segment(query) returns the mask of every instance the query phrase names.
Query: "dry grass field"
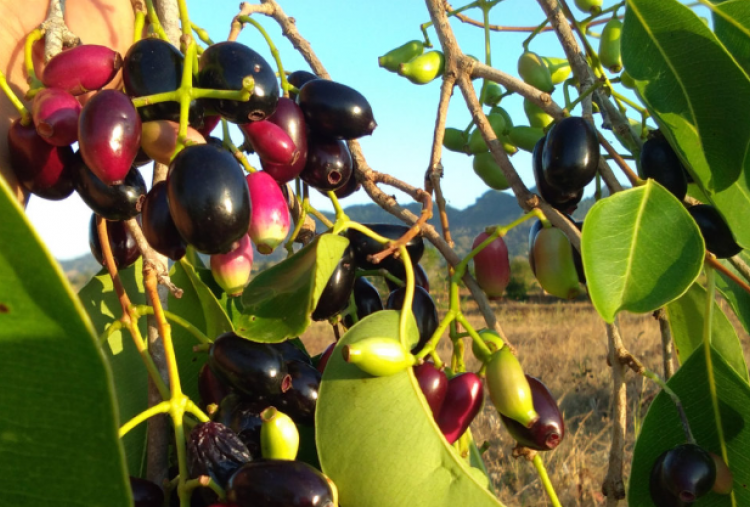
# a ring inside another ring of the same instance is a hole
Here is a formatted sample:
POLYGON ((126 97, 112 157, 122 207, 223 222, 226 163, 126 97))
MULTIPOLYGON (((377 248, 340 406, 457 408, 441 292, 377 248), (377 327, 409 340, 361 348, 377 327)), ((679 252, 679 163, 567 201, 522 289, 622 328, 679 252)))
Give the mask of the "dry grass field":
MULTIPOLYGON (((588 302, 563 303, 556 299, 534 303, 500 302, 494 303, 497 316, 506 334, 519 351, 519 358, 527 374, 540 378, 558 400, 566 420, 566 437, 559 447, 543 456, 552 481, 564 506, 603 506, 606 500, 601 493, 601 484, 607 469, 611 428, 610 420, 611 374, 606 362, 607 340, 603 323, 588 302)), ((516 459, 511 455, 515 442, 506 432, 491 404, 486 405, 471 427, 478 446, 487 441, 490 445, 483 457, 500 500, 508 507, 526 507, 550 505, 532 465, 522 458, 516 459)), ((620 327, 624 342, 628 349, 650 369, 663 374, 658 323, 651 315, 627 315, 621 316, 620 327)), ((627 372, 628 422, 625 456, 629 465, 637 430, 657 390, 652 382, 627 372)), ((317 323, 302 338, 311 354, 319 353, 333 339, 331 329, 327 324, 317 323)), ((472 324, 480 328, 484 325, 473 303, 465 303, 464 308, 472 324)), ((750 351, 750 338, 735 321, 746 351, 750 351)), ((448 358, 450 348, 446 337, 440 348, 441 354, 448 358)), ((445 306, 444 298, 436 297, 438 307, 445 306)), ((478 369, 475 360, 467 367, 478 369)))

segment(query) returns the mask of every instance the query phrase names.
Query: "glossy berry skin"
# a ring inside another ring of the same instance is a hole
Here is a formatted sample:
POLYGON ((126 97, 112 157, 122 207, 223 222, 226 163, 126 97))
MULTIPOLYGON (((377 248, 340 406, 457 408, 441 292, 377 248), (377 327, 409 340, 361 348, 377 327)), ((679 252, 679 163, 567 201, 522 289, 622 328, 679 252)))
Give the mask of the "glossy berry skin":
POLYGON ((147 194, 142 206, 142 213, 143 233, 150 246, 160 253, 175 261, 180 259, 185 255, 187 245, 180 235, 171 216, 167 199, 167 187, 165 181, 160 181, 153 185, 147 194))
POLYGON ((281 354, 266 344, 254 342, 243 338, 231 332, 219 336, 213 343, 210 349, 208 362, 209 366, 219 380, 239 392, 256 400, 268 399, 289 389, 291 385, 291 380, 287 370, 286 364, 281 354))
POLYGON ((265 119, 275 111, 279 95, 279 87, 274 70, 263 57, 245 45, 230 40, 211 45, 204 51, 199 60, 199 83, 202 88, 225 90, 242 90, 243 80, 248 75, 254 79, 254 88, 249 100, 244 102, 222 99, 207 99, 206 102, 230 122, 241 124, 265 119))
POLYGON ((240 439, 247 447, 254 460, 261 457, 260 433, 262 424, 260 413, 271 403, 267 397, 256 400, 251 397, 245 398, 236 393, 231 393, 222 399, 217 413, 214 419, 228 427, 237 434, 240 439))
MULTIPOLYGON (((107 221, 107 232, 114 260, 116 265, 119 269, 123 269, 133 264, 141 255, 134 238, 123 221, 107 221)), ((104 265, 104 258, 101 244, 96 224, 96 214, 92 214, 89 225, 89 244, 92 254, 99 263, 104 265)))
MULTIPOLYGON (((299 90, 308 82, 313 80, 320 79, 318 76, 310 72, 302 70, 298 70, 293 72, 287 76, 288 83, 293 85, 299 90)), ((295 92, 290 91, 290 96, 291 100, 297 100, 298 94, 295 92)))
POLYGON ((391 72, 397 72, 401 63, 404 63, 422 54, 424 50, 424 45, 422 41, 417 40, 413 40, 389 51, 378 59, 379 66, 391 72))
POLYGON ((231 393, 230 388, 224 385, 214 374, 207 364, 204 364, 199 371, 198 384, 198 389, 201 401, 204 408, 212 404, 219 405, 225 397, 231 393))
POLYGON ((477 153, 473 158, 472 163, 472 167, 475 173, 488 187, 498 191, 506 190, 510 186, 502 171, 491 153, 489 151, 482 153, 477 153))
POLYGON ((39 91, 32 101, 32 117, 38 133, 49 143, 56 146, 68 146, 78 139, 78 122, 81 111, 81 105, 75 97, 66 91, 58 88, 46 88, 39 91))
POLYGON ((301 343, 298 338, 294 339, 290 339, 277 343, 270 343, 269 345, 278 351, 282 356, 284 360, 288 363, 291 361, 300 361, 308 364, 312 364, 312 360, 306 351, 296 345, 295 342, 301 343))
POLYGON ((126 220, 134 217, 140 213, 146 197, 146 184, 139 170, 133 166, 120 184, 109 185, 102 181, 83 161, 77 154, 71 167, 75 188, 82 199, 94 212, 109 220, 126 220))
POLYGON ((246 180, 242 170, 233 156, 226 151, 209 144, 188 146, 175 157, 170 165, 167 180, 167 192, 170 211, 176 227, 185 241, 193 246, 200 252, 207 254, 226 253, 247 233, 250 216, 250 197, 246 180))
POLYGON ((213 131, 220 122, 222 116, 213 114, 211 115, 205 115, 203 121, 203 126, 197 129, 200 134, 205 138, 210 136, 213 131))
POLYGON ((515 420, 528 429, 538 420, 539 416, 534 408, 531 390, 529 383, 518 360, 508 347, 505 346, 493 353, 486 365, 485 376, 489 394, 493 404, 500 414, 515 420))
POLYGON ((581 200, 583 196, 583 187, 574 192, 565 192, 558 189, 549 184, 544 177, 542 166, 542 155, 547 137, 542 137, 535 145, 532 152, 532 167, 537 191, 542 198, 554 208, 566 213, 574 211, 581 200))
POLYGON ((265 255, 272 253, 287 237, 290 227, 290 220, 287 202, 277 182, 271 175, 264 171, 258 171, 245 176, 251 200, 251 215, 248 233, 259 252, 265 255))
POLYGON ((551 92, 555 89, 552 81, 551 74, 546 64, 538 54, 527 50, 519 58, 517 67, 519 75, 525 82, 545 92, 551 92))
POLYGON ((561 120, 553 126, 547 134, 542 157, 542 168, 544 179, 552 186, 557 188, 563 192, 571 193, 578 192, 594 179, 597 171, 599 160, 599 144, 595 127, 591 123, 580 117, 568 117, 561 120))
MULTIPOLYGON (((377 311, 383 310, 384 306, 377 288, 364 277, 357 277, 354 283, 353 292, 358 321, 369 315, 377 311)), ((354 324, 348 314, 345 318, 345 323, 349 328, 354 324)))
POLYGON ((707 451, 695 444, 682 444, 666 452, 662 465, 661 476, 663 485, 675 496, 684 502, 692 502, 708 493, 713 486, 716 478, 716 467, 713 459, 707 451))
POLYGON ((332 342, 334 343, 329 344, 323 352, 320 357, 316 366, 316 369, 322 374, 323 374, 328 361, 330 358, 333 352, 337 342, 332 342))
POLYGON ((666 451, 658 457, 653 466, 650 474, 649 483, 649 490, 651 498, 655 506, 660 507, 687 507, 694 502, 684 502, 678 497, 670 492, 663 483, 662 468, 664 459, 669 451, 666 451))
POLYGON ((319 136, 311 135, 308 139, 308 152, 306 165, 299 175, 302 180, 309 185, 323 192, 331 190, 336 190, 344 186, 352 175, 353 165, 351 154, 348 147, 344 141, 324 138, 319 136))
POLYGON ((731 257, 740 253, 743 249, 736 242, 728 225, 716 208, 710 205, 704 204, 688 207, 688 211, 698 225, 705 242, 706 249, 720 259, 731 257))
POLYGON ((79 149, 87 166, 105 183, 111 185, 121 182, 128 173, 140 149, 141 120, 129 97, 123 93, 115 90, 102 90, 94 95, 81 110, 78 127, 79 149))
MULTIPOLYGON (((438 326, 439 322, 437 311, 435 304, 429 293, 423 287, 415 286, 412 308, 419 333, 419 341, 412 351, 417 352, 423 347, 432 336, 438 326)), ((406 290, 406 287, 401 287, 390 293, 386 305, 386 309, 402 309, 406 290)))
POLYGON ((483 385, 480 377, 472 372, 465 372, 458 375, 448 380, 443 406, 437 416, 436 421, 447 441, 452 444, 464 433, 481 409, 484 397, 483 385))
POLYGON ((306 122, 312 131, 319 135, 334 139, 347 140, 355 139, 372 133, 377 125, 374 119, 371 106, 364 96, 356 90, 344 84, 324 79, 316 79, 308 82, 300 89, 297 101, 304 114, 306 122))
POLYGON ((130 485, 135 507, 162 507, 164 500, 164 495, 162 489, 154 483, 145 479, 137 478, 130 476, 130 485))
MULTIPOLYGON (((368 260, 368 256, 376 254, 385 249, 385 245, 380 243, 358 231, 349 228, 347 234, 353 249, 356 265, 362 269, 385 269, 399 278, 403 280, 404 269, 402 261, 391 256, 384 259, 377 265, 368 260)), ((370 228, 375 233, 391 240, 396 240, 403 236, 410 228, 406 226, 395 224, 362 224, 370 228)), ((424 242, 422 237, 418 235, 405 244, 413 265, 418 263, 424 252, 424 242)))
MULTIPOLYGON (((430 290, 430 285, 428 276, 425 270, 421 264, 413 264, 413 268, 415 281, 415 285, 424 288, 428 293, 430 290)), ((405 282, 405 271, 402 263, 400 263, 395 270, 390 272, 405 282)), ((391 292, 402 286, 397 284, 388 278, 385 278, 386 284, 391 292)))
POLYGON ((275 407, 271 406, 261 412, 261 453, 264 459, 274 459, 293 460, 296 458, 299 448, 299 433, 294 421, 286 414, 280 411, 275 407))
POLYGON ((232 430, 219 422, 207 422, 196 425, 190 433, 187 443, 188 467, 190 478, 197 478, 202 475, 208 475, 217 482, 220 486, 225 487, 231 476, 244 464, 250 462, 252 458, 246 446, 232 430))
POLYGON ((245 287, 249 281, 253 262, 253 253, 252 244, 249 237, 245 235, 239 241, 237 246, 232 250, 225 254, 213 254, 210 258, 210 268, 215 281, 230 297, 237 297, 241 295, 245 287))
POLYGON ((424 362, 423 364, 414 366, 413 371, 421 390, 425 397, 432 411, 434 418, 439 414, 444 403, 448 386, 448 379, 443 371, 435 367, 434 363, 430 362, 424 362))
POLYGON ((539 379, 526 375, 532 394, 534 409, 539 415, 539 419, 528 429, 516 421, 501 414, 501 419, 511 435, 519 444, 534 450, 543 451, 551 450, 558 446, 565 436, 565 426, 563 418, 556 401, 545 385, 539 379))
POLYGON ((321 294, 316 307, 312 314, 312 319, 316 321, 326 320, 344 310, 348 305, 349 301, 349 297, 353 289, 356 276, 356 268, 353 257, 351 247, 347 247, 329 279, 321 294))
POLYGON ((663 135, 655 135, 643 143, 640 158, 640 168, 644 178, 652 178, 663 186, 680 200, 684 199, 687 192, 687 185, 686 170, 667 140, 663 135))
POLYGON ((15 119, 8 130, 8 146, 11 167, 19 182, 29 191, 41 197, 52 200, 59 200, 68 197, 74 189, 72 174, 70 167, 74 151, 69 146, 61 147, 55 147, 46 142, 37 132, 33 124, 26 126, 22 125, 20 119, 15 119))
POLYGON ((348 179, 344 185, 334 190, 334 193, 339 200, 343 199, 351 195, 357 191, 361 188, 361 184, 357 180, 353 173, 348 179))
POLYGON ((231 478, 227 487, 227 499, 240 507, 288 507, 292 506, 307 507, 335 507, 336 499, 328 480, 323 474, 311 466, 301 461, 277 460, 258 460, 243 465, 231 478))
POLYGON ((291 386, 288 390, 272 399, 274 406, 291 417, 297 423, 313 426, 315 411, 321 379, 321 373, 307 361, 291 360, 286 362, 288 372, 292 379, 291 386))
MULTIPOLYGON (((497 237, 487 246, 474 257, 475 277, 478 283, 487 296, 491 299, 501 298, 510 280, 510 264, 507 246, 501 237, 497 237)), ((472 249, 476 248, 482 243, 490 237, 486 232, 482 232, 475 239, 472 245, 472 249)))
POLYGON ((548 293, 563 299, 574 299, 581 294, 579 275, 574 259, 573 248, 565 233, 554 227, 540 229, 533 238, 533 245, 529 254, 530 264, 540 286, 548 293))
POLYGON ((445 59, 444 54, 440 51, 435 50, 429 51, 417 56, 406 62, 399 64, 397 73, 406 78, 414 84, 423 85, 428 83, 436 79, 443 74, 445 65, 445 59))
POLYGON ((41 75, 41 80, 47 88, 53 87, 63 89, 73 95, 80 95, 90 91, 101 89, 113 79, 122 65, 122 57, 117 51, 105 46, 90 44, 84 44, 62 51, 50 59, 41 75))
POLYGON ((261 164, 264 170, 270 174, 278 183, 285 183, 296 178, 306 165, 308 148, 307 147, 307 133, 304 118, 304 114, 299 106, 291 98, 280 97, 275 112, 266 120, 281 128, 291 140, 298 151, 299 155, 294 162, 282 164, 271 162, 261 158, 261 164))
MULTIPOLYGON (((165 165, 169 165, 176 148, 179 134, 179 123, 168 120, 155 120, 142 123, 141 138, 141 150, 152 160, 165 165)), ((205 144, 207 140, 197 131, 188 125, 186 135, 185 144, 205 144)))
POLYGON ((264 120, 242 124, 239 126, 243 133, 255 152, 262 161, 266 161, 278 164, 293 164, 299 156, 299 152, 291 138, 282 128, 274 123, 264 120))

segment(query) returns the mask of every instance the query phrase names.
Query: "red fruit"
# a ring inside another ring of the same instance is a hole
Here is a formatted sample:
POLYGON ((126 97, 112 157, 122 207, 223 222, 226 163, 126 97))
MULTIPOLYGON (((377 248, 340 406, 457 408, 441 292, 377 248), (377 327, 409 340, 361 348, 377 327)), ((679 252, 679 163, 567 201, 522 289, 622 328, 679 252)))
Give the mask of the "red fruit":
POLYGON ((231 393, 231 389, 223 384, 214 374, 207 364, 204 364, 199 373, 198 388, 203 407, 213 404, 220 405, 224 397, 231 393))
POLYGON ((104 182, 111 185, 122 181, 129 171, 140 149, 141 120, 129 97, 123 93, 115 90, 103 90, 94 95, 86 104, 81 112, 78 129, 79 147, 87 166, 104 182))
POLYGON ((49 143, 56 146, 68 146, 78 139, 78 122, 81 111, 81 105, 75 97, 66 91, 58 88, 47 88, 39 91, 33 100, 32 109, 33 121, 40 136, 49 143))
POLYGON ((240 239, 239 244, 235 249, 225 254, 213 254, 210 258, 210 267, 215 280, 224 291, 231 296, 239 296, 248 282, 252 268, 253 256, 252 246, 249 237, 246 235, 240 239))
POLYGON ((330 343, 321 355, 316 367, 319 372, 323 374, 328 361, 332 354, 337 342, 330 343))
POLYGON ((220 123, 221 117, 220 115, 205 115, 203 121, 203 127, 196 130, 204 137, 208 137, 218 124, 220 123))
POLYGON ((472 372, 467 372, 457 375, 449 380, 443 404, 436 421, 448 442, 452 444, 464 433, 481 409, 483 400, 483 389, 482 382, 479 376, 472 372))
POLYGON ((253 242, 260 253, 266 255, 272 253, 275 248, 284 241, 289 231, 290 223, 287 203, 279 186, 272 176, 263 171, 247 174, 246 178, 250 194, 251 206, 251 212, 250 223, 248 232, 253 242))
POLYGON ((101 89, 113 79, 122 65, 122 56, 116 51, 106 46, 87 44, 74 47, 57 54, 47 64, 41 76, 42 81, 46 87, 54 87, 63 89, 73 95, 80 95, 93 90, 101 89))
POLYGON ((8 144, 11 167, 19 181, 25 188, 36 195, 48 199, 57 200, 67 198, 73 191, 73 180, 68 166, 73 154, 72 148, 68 146, 62 147, 55 147, 45 141, 37 132, 33 124, 26 126, 22 125, 20 119, 15 119, 8 130, 8 144))
POLYGON ((433 415, 439 414, 444 403, 445 398, 448 386, 448 380, 444 372, 436 368, 434 363, 426 362, 420 365, 414 366, 414 374, 423 393, 432 411, 433 415))
POLYGON ((278 164, 294 164, 299 156, 299 151, 290 137, 282 128, 275 124, 267 121, 259 121, 238 125, 259 157, 262 160, 278 164))
POLYGON ((551 450, 558 446, 564 437, 565 433, 565 427, 564 420, 555 399, 545 385, 539 379, 526 375, 531 390, 534 409, 539 415, 539 419, 529 428, 510 418, 500 414, 501 419, 511 435, 521 445, 539 451, 546 451, 551 450))
MULTIPOLYGON (((498 237, 474 257, 475 277, 480 286, 490 299, 496 298, 500 298, 508 285, 510 277, 510 264, 507 246, 502 238, 498 237)), ((476 248, 480 244, 486 240, 489 236, 486 232, 482 232, 476 238, 473 243, 472 248, 476 248)))
POLYGON ((283 183, 290 181, 297 177, 304 168, 307 160, 307 134, 303 111, 294 101, 288 98, 281 97, 278 102, 276 111, 266 120, 279 126, 290 138, 299 152, 299 156, 294 163, 286 164, 280 164, 261 159, 262 168, 273 176, 278 182, 283 183))

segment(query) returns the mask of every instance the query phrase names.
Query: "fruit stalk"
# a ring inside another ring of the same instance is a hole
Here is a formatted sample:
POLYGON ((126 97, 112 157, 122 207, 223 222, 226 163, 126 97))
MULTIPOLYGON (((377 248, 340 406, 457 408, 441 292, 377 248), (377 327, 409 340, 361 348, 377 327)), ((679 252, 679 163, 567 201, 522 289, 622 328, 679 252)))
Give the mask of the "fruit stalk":
POLYGON ((17 110, 21 116, 21 125, 28 126, 31 119, 29 111, 15 94, 8 84, 5 74, 0 71, 0 87, 10 101, 17 110))
POLYGON ((34 68, 33 57, 33 47, 35 43, 43 38, 45 34, 45 30, 38 28, 29 33, 29 34, 26 38, 24 48, 24 59, 27 75, 27 80, 29 84, 29 89, 26 94, 26 98, 30 100, 43 85, 36 75, 34 68))
POLYGON ((145 0, 146 4, 149 23, 156 34, 160 39, 170 42, 169 38, 161 24, 153 4, 153 0, 145 0))
POLYGON ((562 506, 558 498, 548 475, 542 459, 539 453, 536 453, 533 458, 533 463, 541 481, 549 497, 553 507, 562 507, 562 506))
POLYGON ((260 24, 249 16, 243 15, 238 17, 238 20, 242 23, 250 23, 260 32, 266 41, 269 47, 269 49, 276 63, 281 82, 281 86, 283 90, 286 90, 289 86, 285 72, 280 58, 279 51, 266 31, 260 24))
POLYGON ((118 433, 119 438, 121 439, 131 430, 139 424, 156 415, 161 414, 168 413, 171 407, 171 403, 168 399, 139 413, 121 426, 118 433))
MULTIPOLYGON (((201 343, 210 345, 212 342, 202 331, 188 321, 177 315, 164 309, 163 313, 167 320, 172 322, 182 327, 193 336, 201 343)), ((146 315, 154 315, 154 309, 148 305, 136 305, 133 309, 138 317, 146 315)))

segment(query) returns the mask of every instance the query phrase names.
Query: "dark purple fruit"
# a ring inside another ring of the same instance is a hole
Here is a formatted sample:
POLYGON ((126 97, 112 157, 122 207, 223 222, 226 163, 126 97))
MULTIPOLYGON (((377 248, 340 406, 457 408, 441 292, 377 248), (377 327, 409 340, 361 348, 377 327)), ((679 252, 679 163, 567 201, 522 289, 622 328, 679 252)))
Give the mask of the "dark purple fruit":
POLYGON ((273 399, 273 405, 281 411, 291 417, 295 423, 313 426, 315 411, 321 379, 321 373, 308 362, 293 360, 287 362, 288 372, 292 379, 292 385, 290 389, 273 399))
MULTIPOLYGON (((302 70, 298 70, 291 73, 287 76, 287 81, 298 89, 298 90, 308 82, 317 79, 321 79, 316 75, 307 71, 302 70)), ((291 100, 297 100, 298 94, 290 91, 289 95, 290 95, 291 100)))
POLYGON ((531 390, 534 409, 540 417, 531 427, 527 428, 513 419, 500 414, 502 420, 512 437, 520 444, 531 449, 542 451, 552 450, 559 445, 565 434, 565 424, 556 401, 545 385, 539 380, 526 374, 531 390))
POLYGON ((254 78, 254 88, 250 99, 245 102, 221 99, 207 99, 207 103, 229 121, 240 124, 265 119, 275 111, 279 96, 279 88, 274 69, 257 52, 242 44, 231 41, 227 41, 208 46, 199 59, 199 83, 202 88, 225 90, 241 90, 243 86, 243 79, 248 76, 254 78))
POLYGON ((323 374, 328 361, 330 358, 333 352, 337 342, 332 342, 334 343, 329 344, 320 356, 320 357, 316 365, 316 369, 322 374, 323 374))
MULTIPOLYGON (((358 321, 373 313, 385 309, 377 288, 364 277, 357 277, 353 287, 353 292, 357 313, 358 321)), ((347 315, 345 318, 345 324, 350 328, 353 324, 352 319, 347 315)))
POLYGON ((447 441, 452 444, 464 433, 481 409, 484 397, 484 392, 481 378, 473 372, 468 372, 457 375, 449 380, 442 407, 435 419, 447 441))
POLYGON ((257 460, 262 456, 261 449, 260 433, 262 424, 260 413, 270 405, 267 399, 258 401, 242 398, 239 394, 231 393, 221 401, 215 420, 225 425, 237 434, 240 439, 247 447, 252 457, 257 460))
POLYGON ((306 164, 299 176, 305 183, 323 192, 331 190, 336 190, 344 186, 348 180, 352 177, 353 165, 351 154, 345 142, 340 140, 333 140, 310 134, 308 138, 308 151, 306 164))
POLYGON ((255 400, 268 399, 285 391, 291 387, 291 379, 288 374, 286 364, 281 354, 267 344, 254 342, 241 337, 232 332, 228 332, 219 336, 211 346, 209 354, 208 365, 220 380, 237 391, 255 400))
POLYGON ((111 185, 121 182, 128 173, 140 149, 141 127, 141 120, 129 97, 120 91, 112 90, 102 90, 89 99, 81 111, 78 126, 79 150, 87 166, 106 184, 111 185))
POLYGON ((312 365, 312 361, 308 353, 304 350, 304 346, 298 337, 294 339, 289 339, 282 342, 268 344, 278 351, 286 362, 293 361, 301 361, 312 365), (302 348, 298 347, 295 342, 299 344, 302 348))
POLYGON ((666 451, 658 457, 653 466, 650 474, 649 483, 649 490, 651 498, 655 506, 660 507, 686 507, 693 502, 684 502, 678 497, 673 494, 667 489, 663 482, 663 477, 662 472, 664 459, 669 451, 666 451))
POLYGON ((689 444, 680 445, 668 451, 664 457, 661 473, 661 480, 666 489, 683 502, 690 503, 707 494, 713 486, 716 478, 716 467, 713 459, 707 451, 695 444, 689 444))
MULTIPOLYGON (((415 281, 415 285, 422 287, 428 292, 430 291, 430 285, 428 276, 424 268, 421 264, 413 264, 413 269, 415 281)), ((406 273, 402 263, 399 263, 390 273, 405 282, 406 273)), ((391 292, 401 286, 397 284, 387 277, 385 282, 391 292)))
POLYGON ((351 195, 357 191, 361 188, 361 184, 357 180, 354 174, 352 174, 344 185, 333 191, 338 199, 342 199, 347 197, 351 195))
MULTIPOLYGON (((125 56, 123 64, 123 80, 126 92, 132 97, 141 97, 166 92, 174 91, 180 87, 183 73, 184 57, 180 51, 169 42, 156 38, 146 38, 135 42, 130 48, 125 56)), ((137 108, 142 121, 167 120, 179 122, 180 116, 180 103, 171 101, 167 101, 137 108)), ((195 100, 190 103, 189 118, 189 124, 199 129, 203 124, 204 108, 200 101, 195 100)))
POLYGON ((547 183, 565 193, 577 193, 595 178, 599 161, 599 145, 596 130, 592 123, 580 117, 568 117, 561 120, 553 126, 547 134, 542 157, 542 172, 547 183))
POLYGON ((231 393, 231 389, 220 381, 205 363, 199 371, 198 384, 198 389, 203 408, 212 404, 219 405, 225 397, 231 393))
POLYGON ((56 147, 49 144, 38 134, 33 124, 26 126, 22 125, 20 119, 15 119, 8 130, 8 146, 11 167, 19 182, 29 191, 45 199, 58 200, 66 198, 73 192, 74 188, 70 165, 73 158, 72 148, 68 146, 56 147))
POLYGON ((432 412, 435 418, 439 414, 443 405, 448 386, 448 379, 443 371, 435 367, 434 363, 425 361, 422 365, 413 366, 414 374, 432 412))
POLYGON ((299 157, 291 164, 278 164, 261 159, 261 164, 264 170, 270 174, 278 183, 284 183, 292 180, 299 175, 306 165, 307 157, 307 134, 303 111, 292 99, 280 96, 275 112, 266 120, 279 126, 289 136, 299 152, 299 157))
POLYGON ((154 483, 145 479, 137 478, 130 476, 130 485, 135 507, 162 507, 164 502, 164 494, 161 488, 154 483))
POLYGON ((583 197, 583 188, 573 192, 564 192, 552 186, 545 180, 542 168, 542 155, 544 148, 546 137, 544 137, 535 144, 532 154, 532 166, 538 194, 554 208, 566 213, 572 212, 583 197))
MULTIPOLYGON (((347 234, 353 249, 355 261, 358 267, 366 270, 383 268, 403 280, 404 269, 402 261, 391 256, 385 259, 378 264, 373 264, 367 257, 376 254, 385 249, 384 245, 356 230, 349 228, 347 234)), ((377 234, 392 240, 396 240, 403 236, 409 229, 407 226, 394 224, 363 224, 377 234)), ((421 236, 417 235, 405 245, 413 264, 417 264, 424 253, 424 242, 421 236)))
POLYGON ((337 82, 323 79, 316 79, 308 82, 300 89, 297 101, 304 113, 306 122, 315 134, 335 139, 348 140, 355 139, 372 133, 377 125, 374 119, 371 106, 364 96, 353 88, 337 82))
POLYGON ((704 204, 688 207, 688 211, 696 222, 705 241, 706 249, 720 259, 731 257, 740 253, 743 249, 736 242, 728 225, 716 208, 710 205, 704 204))
MULTIPOLYGON (((418 352, 427 342, 432 336, 438 326, 439 322, 437 310, 434 302, 429 293, 421 287, 415 286, 412 308, 419 333, 419 341, 416 346, 412 349, 412 353, 418 352)), ((386 304, 386 308, 400 310, 403 306, 406 289, 406 287, 401 287, 390 293, 386 304)))
POLYGON ((63 51, 54 56, 46 64, 41 76, 41 80, 46 87, 55 87, 64 89, 73 95, 80 95, 90 91, 101 89, 113 79, 122 65, 122 57, 118 52, 106 46, 90 44, 83 44, 63 51))
POLYGON ((192 245, 200 252, 207 254, 226 253, 232 250, 233 244, 247 234, 250 217, 250 195, 244 174, 236 160, 230 153, 212 145, 189 145, 175 157, 170 165, 167 180, 167 193, 170 212, 179 233, 187 243, 192 245))
POLYGON ((81 110, 80 102, 71 94, 61 88, 44 88, 37 93, 33 100, 32 115, 37 132, 49 143, 56 146, 68 146, 77 140, 78 134, 78 121, 81 110))
POLYGON ((167 199, 167 186, 165 181, 160 181, 153 185, 143 202, 142 211, 143 233, 149 244, 158 252, 175 261, 180 259, 185 255, 187 246, 177 229, 171 216, 167 199))
POLYGON ((329 279, 321 294, 316 307, 312 314, 312 319, 317 321, 325 320, 337 314, 343 310, 348 306, 350 296, 354 286, 356 270, 351 247, 347 247, 329 279))
POLYGON ((96 213, 109 220, 125 220, 132 218, 141 213, 143 204, 146 198, 146 184, 141 174, 137 168, 133 167, 131 169, 120 183, 112 185, 103 182, 88 166, 77 153, 71 167, 74 184, 76 190, 84 202, 96 213))
POLYGON ((680 200, 684 199, 687 193, 687 186, 686 169, 664 136, 658 131, 654 131, 649 139, 643 144, 640 156, 640 169, 644 178, 652 178, 663 186, 680 200))
POLYGON ((218 422, 207 422, 196 425, 190 433, 187 443, 188 467, 190 478, 197 478, 202 475, 208 475, 222 487, 226 486, 231 476, 243 465, 253 460, 246 446, 231 429, 218 422))
POLYGON ((234 503, 239 507, 336 507, 335 497, 328 480, 323 474, 311 466, 301 461, 279 460, 258 460, 243 465, 230 479, 227 489, 227 500, 234 503))
MULTIPOLYGON (((134 238, 123 221, 107 221, 107 232, 114 260, 118 269, 123 269, 133 264, 141 255, 134 238)), ((89 226, 89 243, 92 254, 99 263, 104 265, 104 259, 101 242, 99 236, 96 223, 96 214, 92 214, 89 226)))

